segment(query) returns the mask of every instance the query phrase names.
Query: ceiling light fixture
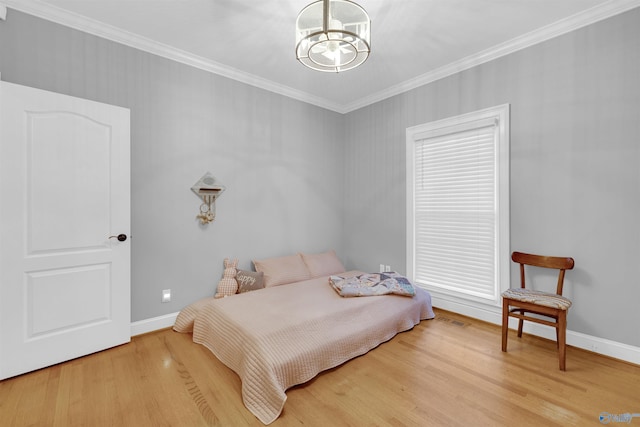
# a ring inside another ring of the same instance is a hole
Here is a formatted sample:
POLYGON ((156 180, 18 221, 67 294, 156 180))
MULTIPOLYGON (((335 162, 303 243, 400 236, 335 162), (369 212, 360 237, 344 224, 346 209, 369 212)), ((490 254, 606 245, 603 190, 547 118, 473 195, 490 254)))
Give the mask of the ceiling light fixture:
POLYGON ((296 21, 296 57, 304 65, 315 70, 327 72, 341 72, 357 67, 367 59, 370 53, 370 33, 371 21, 366 11, 359 5, 347 0, 321 0, 312 3, 305 7, 299 14, 296 21))

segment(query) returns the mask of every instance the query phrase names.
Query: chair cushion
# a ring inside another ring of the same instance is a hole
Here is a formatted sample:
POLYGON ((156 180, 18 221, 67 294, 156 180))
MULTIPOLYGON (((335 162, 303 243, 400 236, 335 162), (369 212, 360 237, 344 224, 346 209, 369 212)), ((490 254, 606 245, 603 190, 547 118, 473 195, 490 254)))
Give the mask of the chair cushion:
POLYGON ((541 305, 562 310, 568 310, 572 303, 570 300, 560 295, 528 289, 516 288, 511 288, 502 293, 502 296, 509 299, 541 305))

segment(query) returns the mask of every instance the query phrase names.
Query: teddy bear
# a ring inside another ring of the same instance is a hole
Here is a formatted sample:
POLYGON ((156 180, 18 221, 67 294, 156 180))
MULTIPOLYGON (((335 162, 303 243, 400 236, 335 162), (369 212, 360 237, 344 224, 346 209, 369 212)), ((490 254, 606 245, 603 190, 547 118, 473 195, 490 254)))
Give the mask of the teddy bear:
POLYGON ((216 298, 220 298, 235 294, 238 289, 238 284, 236 280, 237 269, 238 261, 237 259, 230 260, 226 257, 224 260, 224 270, 222 279, 218 283, 216 292, 214 296, 216 298))

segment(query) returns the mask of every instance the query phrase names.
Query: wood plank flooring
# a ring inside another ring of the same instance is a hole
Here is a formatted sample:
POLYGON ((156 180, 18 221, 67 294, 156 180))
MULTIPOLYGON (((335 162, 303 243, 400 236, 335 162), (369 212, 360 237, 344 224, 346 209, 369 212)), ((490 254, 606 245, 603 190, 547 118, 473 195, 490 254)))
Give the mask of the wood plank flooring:
MULTIPOLYGON (((640 413, 640 367, 571 347, 567 348, 567 372, 559 372, 555 343, 529 335, 518 340, 514 331, 510 331, 508 353, 501 353, 500 327, 437 309, 437 319, 426 321, 366 354, 319 375, 308 383, 290 389, 283 413, 271 426, 576 426, 601 425, 599 415, 604 412, 614 415, 640 413)), ((222 364, 204 347, 191 342, 191 335, 164 330, 132 338, 132 343, 0 382, 0 426, 195 426, 263 426, 242 404, 240 381, 236 374, 222 364)), ((639 417, 631 419, 630 425, 640 425, 639 417)))

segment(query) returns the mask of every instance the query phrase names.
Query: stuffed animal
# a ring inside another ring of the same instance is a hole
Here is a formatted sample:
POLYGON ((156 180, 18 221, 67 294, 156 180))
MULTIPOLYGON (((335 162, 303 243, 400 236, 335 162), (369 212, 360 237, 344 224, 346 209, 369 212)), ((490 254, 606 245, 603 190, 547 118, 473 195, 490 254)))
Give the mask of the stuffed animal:
POLYGON ((220 298, 235 294, 238 289, 238 284, 236 280, 237 269, 238 259, 229 260, 228 258, 224 258, 224 270, 222 279, 219 282, 217 286, 217 290, 214 296, 216 298, 220 298))

